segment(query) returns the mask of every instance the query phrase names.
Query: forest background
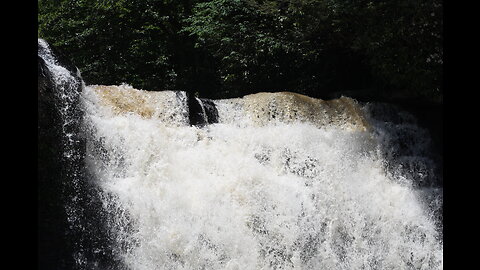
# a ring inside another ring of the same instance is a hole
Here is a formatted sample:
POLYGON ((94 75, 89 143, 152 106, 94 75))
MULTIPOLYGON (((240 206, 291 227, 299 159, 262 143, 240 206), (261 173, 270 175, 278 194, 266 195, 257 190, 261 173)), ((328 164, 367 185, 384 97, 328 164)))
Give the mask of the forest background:
POLYGON ((290 91, 325 99, 346 95, 362 100, 418 100, 438 104, 443 103, 443 4, 441 0, 276 0, 141 0, 38 0, 38 37, 46 40, 79 68, 86 84, 129 84, 138 89, 151 90, 183 90, 205 98, 231 98, 262 91, 290 91))

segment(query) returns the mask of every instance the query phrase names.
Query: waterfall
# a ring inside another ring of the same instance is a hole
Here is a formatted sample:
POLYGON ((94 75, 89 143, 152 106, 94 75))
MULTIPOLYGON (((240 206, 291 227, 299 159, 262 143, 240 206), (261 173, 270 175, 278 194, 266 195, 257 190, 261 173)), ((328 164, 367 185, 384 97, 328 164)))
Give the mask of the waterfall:
MULTIPOLYGON (((87 166, 101 190, 107 225, 115 239, 115 252, 128 269, 443 269, 443 249, 441 229, 436 221, 442 188, 418 185, 418 178, 429 164, 419 151, 394 155, 396 127, 385 128, 386 121, 375 120, 371 104, 361 104, 349 98, 325 101, 291 93, 260 93, 234 99, 212 100, 218 114, 217 122, 206 125, 190 125, 186 94, 180 91, 149 92, 135 89, 128 85, 112 86, 86 86, 82 96, 87 130, 87 166), (394 158, 398 164, 419 164, 420 168, 392 166, 394 158), (434 198, 425 199, 426 189, 436 191, 427 193, 434 198), (397 161, 400 156, 409 161, 397 161)), ((410 141, 415 149, 422 149, 428 143, 419 127, 407 122, 402 128, 403 135, 408 128, 423 139, 410 141)))
POLYGON ((290 92, 259 93, 237 98, 212 100, 195 97, 183 91, 144 91, 128 85, 85 85, 78 70, 61 62, 46 42, 39 38, 39 123, 41 154, 52 162, 38 165, 49 166, 40 177, 47 212, 59 206, 54 214, 67 221, 45 224, 53 231, 42 239, 47 242, 61 236, 64 246, 58 244, 40 255, 54 253, 67 257, 59 266, 48 269, 393 269, 443 269, 442 198, 443 191, 440 170, 432 153, 428 131, 420 127, 413 116, 391 105, 359 102, 347 97, 330 100, 317 99, 290 92), (50 158, 51 151, 59 156, 50 158))

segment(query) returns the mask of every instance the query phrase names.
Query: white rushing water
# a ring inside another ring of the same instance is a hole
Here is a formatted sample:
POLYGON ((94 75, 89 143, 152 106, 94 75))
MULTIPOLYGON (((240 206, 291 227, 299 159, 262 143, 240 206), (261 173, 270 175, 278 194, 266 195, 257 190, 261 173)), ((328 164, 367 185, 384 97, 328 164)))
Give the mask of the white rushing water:
POLYGON ((66 158, 70 158, 75 155, 75 145, 77 142, 76 135, 71 128, 78 125, 78 114, 77 101, 81 91, 85 86, 81 77, 80 72, 77 68, 76 74, 72 74, 69 70, 60 64, 46 41, 42 39, 38 39, 38 55, 43 59, 54 84, 55 90, 52 94, 59 101, 55 103, 62 119, 62 133, 65 139, 63 147, 65 148, 64 154, 66 158))
POLYGON ((360 118, 361 106, 348 99, 327 103, 284 93, 252 95, 241 99, 215 100, 220 122, 201 127, 189 126, 185 92, 148 92, 136 90, 127 85, 115 86, 87 86, 83 93, 87 142, 88 167, 96 176, 95 180, 102 192, 103 206, 110 215, 105 220, 116 240, 115 251, 129 269, 443 269, 443 244, 432 215, 419 190, 415 189, 408 177, 388 170, 381 149, 382 139, 360 118), (312 108, 316 108, 321 114, 313 115, 312 108), (281 110, 287 102, 289 111, 281 110))

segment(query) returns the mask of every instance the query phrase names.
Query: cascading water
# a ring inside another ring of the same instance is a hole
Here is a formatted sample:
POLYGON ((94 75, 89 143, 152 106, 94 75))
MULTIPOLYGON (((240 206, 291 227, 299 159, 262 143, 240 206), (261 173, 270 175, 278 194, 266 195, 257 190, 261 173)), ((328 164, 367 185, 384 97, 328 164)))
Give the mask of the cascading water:
MULTIPOLYGON (((422 170, 391 165, 397 157, 388 152, 394 150, 394 128, 385 129, 385 121, 374 120, 367 105, 361 105, 349 98, 325 101, 290 93, 261 93, 236 99, 212 100, 218 115, 217 123, 199 126, 190 125, 186 93, 173 91, 151 92, 137 90, 127 85, 115 86, 87 86, 82 95, 85 114, 85 130, 87 142, 87 166, 99 188, 105 213, 105 223, 115 241, 112 247, 126 269, 443 269, 443 248, 441 227, 436 220, 441 203, 441 187, 418 187, 416 180, 425 178, 426 158, 417 152, 403 154, 399 164, 421 164, 422 170), (424 188, 434 189, 427 201, 424 188)), ((422 147, 428 142, 416 141, 414 148, 422 147)))
POLYGON ((81 95, 85 86, 78 69, 59 60, 50 47, 43 39, 38 39, 39 74, 38 97, 38 156, 39 204, 38 208, 39 242, 39 269, 106 269, 104 265, 116 270, 117 262, 109 250, 110 240, 102 222, 103 215, 97 184, 90 182, 91 177, 85 169, 85 137, 82 131, 84 113, 80 102, 81 95))
POLYGON ((83 81, 81 78, 80 71, 77 69, 75 73, 60 64, 47 43, 42 39, 38 39, 38 54, 44 62, 46 68, 45 72, 50 72, 51 80, 54 85, 55 91, 52 91, 52 97, 56 100, 55 104, 61 118, 61 130, 63 141, 64 154, 65 158, 74 158, 79 155, 76 154, 78 141, 78 133, 76 130, 80 124, 80 114, 81 110, 77 106, 81 90, 84 88, 83 81))
POLYGON ((68 221, 67 235, 73 243, 71 256, 75 265, 48 269, 383 269, 443 269, 442 210, 442 188, 439 182, 434 160, 429 154, 428 133, 417 126, 411 115, 396 111, 385 113, 392 108, 379 104, 360 104, 349 97, 326 101, 291 93, 260 93, 234 99, 215 100, 197 99, 181 91, 147 92, 127 86, 84 86, 80 76, 61 66, 44 41, 39 40, 39 54, 53 81, 55 109, 60 117, 62 156, 65 173, 61 175, 66 199, 62 201, 68 221), (194 106, 201 107, 192 113, 194 106))
POLYGON ((82 164, 84 157, 82 150, 82 141, 80 137, 81 114, 82 110, 78 105, 81 90, 84 86, 78 71, 68 69, 60 64, 49 45, 43 40, 39 38, 38 43, 39 71, 38 103, 38 139, 39 143, 38 150, 39 155, 38 162, 39 168, 38 172, 39 184, 39 226, 40 262, 42 267, 48 266, 52 269, 68 268, 72 263, 70 258, 75 246, 69 239, 79 240, 70 228, 78 227, 77 216, 78 210, 73 206, 72 202, 79 192, 84 168, 82 164))

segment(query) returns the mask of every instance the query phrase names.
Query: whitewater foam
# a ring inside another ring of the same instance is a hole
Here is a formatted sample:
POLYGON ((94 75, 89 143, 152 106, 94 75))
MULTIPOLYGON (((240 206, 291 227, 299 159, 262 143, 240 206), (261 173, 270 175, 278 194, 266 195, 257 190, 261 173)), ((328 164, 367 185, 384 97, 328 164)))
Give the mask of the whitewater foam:
POLYGON ((111 87, 88 86, 83 93, 88 166, 102 192, 107 224, 116 238, 115 250, 128 269, 443 269, 443 244, 429 209, 422 199, 422 195, 403 174, 392 173, 386 163, 378 134, 370 131, 361 115, 360 105, 348 98, 327 102, 287 93, 263 93, 236 99, 213 101, 218 110, 219 123, 198 127, 189 125, 182 91, 148 92, 125 86, 111 87))

